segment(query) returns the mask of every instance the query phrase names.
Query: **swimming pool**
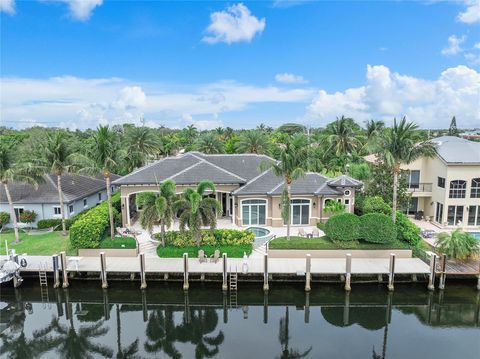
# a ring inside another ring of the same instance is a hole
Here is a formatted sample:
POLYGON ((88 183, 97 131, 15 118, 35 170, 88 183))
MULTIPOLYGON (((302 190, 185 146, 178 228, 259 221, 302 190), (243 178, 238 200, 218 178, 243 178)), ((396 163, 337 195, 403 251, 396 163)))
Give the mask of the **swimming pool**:
POLYGON ((466 232, 468 233, 474 237, 478 240, 480 241, 480 232, 466 232))
POLYGON ((248 227, 247 230, 253 231, 256 239, 268 236, 270 233, 270 231, 268 229, 259 227, 248 227))

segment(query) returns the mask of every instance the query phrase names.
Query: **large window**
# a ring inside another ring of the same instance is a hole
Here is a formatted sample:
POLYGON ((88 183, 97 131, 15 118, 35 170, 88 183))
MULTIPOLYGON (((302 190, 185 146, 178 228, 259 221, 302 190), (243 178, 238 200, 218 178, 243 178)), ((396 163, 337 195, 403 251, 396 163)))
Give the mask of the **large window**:
POLYGON ((480 198, 480 178, 473 178, 471 182, 471 198, 480 198))
POLYGON ((468 225, 471 226, 480 226, 480 206, 471 206, 469 207, 468 218, 468 225))
POLYGON ((465 198, 466 192, 466 181, 462 180, 455 180, 450 182, 449 198, 465 198))
POLYGON ((24 212, 24 208, 16 207, 14 208, 15 216, 18 223, 20 220, 20 215, 24 212))
POLYGON ((419 188, 420 180, 420 171, 418 170, 411 170, 409 174, 409 180, 408 182, 409 188, 414 189, 419 188))
POLYGON ((310 200, 300 199, 292 199, 291 202, 291 211, 292 219, 291 223, 294 225, 309 225, 309 218, 310 200))
POLYGON ((443 204, 438 202, 436 204, 435 221, 436 222, 441 224, 443 219, 443 204))
POLYGON ((449 226, 450 225, 457 225, 459 221, 463 221, 463 213, 464 207, 462 206, 448 206, 447 221, 449 226))
POLYGON ((254 199, 252 200, 246 200, 242 201, 242 225, 266 225, 266 207, 267 201, 259 199, 254 199))
POLYGON ((441 188, 445 188, 445 178, 441 177, 438 177, 437 180, 437 186, 441 188))

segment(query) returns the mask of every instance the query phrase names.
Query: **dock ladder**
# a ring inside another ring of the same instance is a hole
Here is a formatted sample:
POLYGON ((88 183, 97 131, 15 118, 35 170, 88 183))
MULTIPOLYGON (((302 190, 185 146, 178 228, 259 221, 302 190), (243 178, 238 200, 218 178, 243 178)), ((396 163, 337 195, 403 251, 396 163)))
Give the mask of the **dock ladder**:
POLYGON ((230 270, 229 273, 229 279, 230 299, 230 305, 233 309, 238 307, 237 299, 238 279, 238 273, 236 267, 234 272, 230 270))
POLYGON ((43 286, 48 287, 47 276, 46 274, 47 266, 46 264, 40 264, 39 273, 38 271, 39 275, 40 286, 43 287, 43 286))

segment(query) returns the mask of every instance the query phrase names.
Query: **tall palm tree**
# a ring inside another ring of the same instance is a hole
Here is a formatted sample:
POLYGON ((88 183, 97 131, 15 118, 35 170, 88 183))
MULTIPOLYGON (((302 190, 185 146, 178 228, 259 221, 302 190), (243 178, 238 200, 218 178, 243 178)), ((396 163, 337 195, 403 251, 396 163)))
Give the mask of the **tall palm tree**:
POLYGON ((245 132, 240 135, 239 140, 236 145, 236 149, 238 153, 247 153, 262 154, 267 151, 267 138, 265 134, 261 131, 257 130, 251 130, 245 132))
POLYGON ((0 182, 3 186, 5 191, 10 210, 10 218, 12 219, 13 223, 15 239, 14 243, 20 243, 20 238, 18 228, 18 224, 12 198, 9 187, 10 183, 15 182, 33 185, 36 189, 38 187, 38 183, 42 180, 41 173, 41 169, 31 163, 15 161, 14 154, 14 148, 0 144, 0 182))
POLYGON ((67 234, 66 230, 64 200, 61 179, 63 174, 73 171, 74 167, 72 164, 72 154, 69 147, 67 145, 65 133, 60 131, 56 131, 52 134, 48 133, 45 141, 42 147, 42 157, 40 161, 41 165, 44 166, 46 174, 54 173, 57 178, 57 187, 60 206, 62 230, 62 233, 65 237, 67 234))
POLYGON ((223 153, 224 147, 223 149, 223 144, 220 140, 218 136, 215 132, 209 132, 201 135, 197 140, 195 148, 199 151, 208 154, 212 154, 223 153))
POLYGON ((384 121, 379 120, 375 120, 371 119, 373 120, 368 120, 365 122, 366 144, 367 150, 373 149, 375 148, 375 144, 378 139, 381 135, 385 127, 385 125, 384 121))
POLYGON ((333 122, 328 125, 323 134, 323 140, 326 146, 326 150, 337 156, 348 156, 362 147, 362 139, 359 132, 359 127, 353 120, 353 119, 342 116, 342 117, 333 122))
POLYGON ((209 188, 214 195, 216 188, 212 181, 201 181, 195 190, 190 188, 185 189, 179 199, 173 203, 173 208, 175 213, 179 213, 179 225, 182 232, 188 227, 198 247, 201 243, 201 226, 209 226, 212 231, 216 226, 216 213, 221 212, 221 205, 216 199, 206 196, 205 193, 209 188))
POLYGON ((279 340, 281 344, 282 348, 282 354, 277 358, 284 359, 298 359, 306 357, 312 351, 312 347, 301 353, 297 350, 289 347, 290 334, 289 329, 289 309, 286 305, 286 311, 284 317, 280 319, 279 328, 279 340))
POLYGON ((306 158, 306 149, 301 138, 302 134, 298 134, 292 137, 288 137, 285 143, 279 145, 277 154, 280 161, 278 162, 263 162, 260 167, 263 171, 271 168, 274 174, 279 177, 282 177, 284 181, 284 187, 282 203, 282 216, 287 225, 287 240, 290 240, 291 214, 291 186, 293 181, 305 176, 305 172, 303 168, 306 158))
POLYGON ((419 158, 424 156, 429 157, 433 157, 435 153, 435 147, 434 143, 428 141, 424 142, 419 142, 419 137, 418 126, 412 122, 408 122, 404 116, 398 124, 396 118, 392 127, 386 129, 383 136, 379 139, 377 149, 377 154, 380 160, 387 165, 391 169, 393 176, 392 218, 395 223, 396 218, 397 200, 397 194, 399 183, 399 177, 402 164, 409 164, 419 158))
POLYGON ((111 173, 117 168, 122 152, 119 147, 119 143, 117 139, 117 135, 108 126, 99 126, 94 134, 92 139, 93 141, 92 146, 87 151, 87 155, 77 155, 75 159, 84 166, 78 171, 81 173, 83 172, 92 175, 96 175, 101 172, 105 180, 109 213, 110 227, 110 236, 113 241, 114 237, 114 222, 112 202, 111 183, 111 173))
POLYGON ((128 170, 130 172, 139 167, 144 166, 148 157, 154 155, 158 150, 159 142, 152 130, 146 127, 132 127, 127 129, 126 136, 127 146, 129 154, 126 159, 128 170))
POLYGON ((173 204, 175 197, 175 182, 171 180, 167 180, 159 185, 159 193, 146 192, 138 194, 136 200, 137 206, 142 207, 142 211, 140 215, 140 222, 143 228, 147 229, 151 237, 154 224, 160 223, 161 228, 162 247, 165 247, 165 227, 170 227, 174 217, 173 204))

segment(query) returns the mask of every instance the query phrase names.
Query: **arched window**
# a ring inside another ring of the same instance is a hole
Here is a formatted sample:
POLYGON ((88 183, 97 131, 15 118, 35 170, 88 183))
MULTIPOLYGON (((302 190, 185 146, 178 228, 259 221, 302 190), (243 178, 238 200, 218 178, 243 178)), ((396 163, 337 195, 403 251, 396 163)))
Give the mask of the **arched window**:
POLYGON ((450 182, 449 198, 465 198, 466 194, 466 181, 462 180, 455 180, 450 182))
POLYGON ((471 198, 480 198, 480 178, 473 178, 471 182, 471 198))
POLYGON ((262 199, 251 199, 249 200, 244 200, 241 202, 242 212, 242 225, 266 225, 266 207, 267 201, 262 199))

